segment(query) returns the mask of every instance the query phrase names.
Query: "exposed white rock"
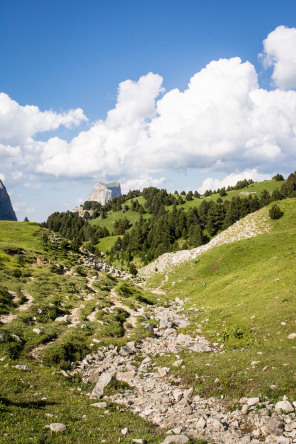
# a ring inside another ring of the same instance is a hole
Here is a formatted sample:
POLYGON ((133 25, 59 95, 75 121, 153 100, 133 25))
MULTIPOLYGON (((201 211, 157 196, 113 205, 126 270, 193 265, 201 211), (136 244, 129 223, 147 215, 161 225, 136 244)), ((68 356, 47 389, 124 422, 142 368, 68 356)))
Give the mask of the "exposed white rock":
POLYGON ((109 384, 114 377, 114 373, 108 372, 106 372, 101 375, 92 392, 91 395, 92 398, 95 397, 99 398, 103 396, 104 391, 105 387, 109 384))
POLYGON ((294 409, 292 405, 289 401, 285 400, 284 401, 280 401, 276 403, 275 407, 275 411, 277 412, 281 412, 282 411, 286 413, 289 413, 294 411, 294 409))
POLYGON ((206 427, 207 423, 203 417, 200 417, 196 425, 197 429, 204 429, 206 427))
POLYGON ((66 430, 66 426, 64 424, 60 423, 52 423, 49 425, 49 429, 53 432, 62 432, 66 430))
POLYGON ((289 335, 288 338, 289 339, 295 339, 296 337, 296 333, 293 333, 289 335))
POLYGON ((162 444, 169 444, 173 443, 178 444, 184 444, 188 442, 189 442, 189 438, 187 436, 183 435, 170 435, 164 440, 162 444))
POLYGON ((247 400, 246 400, 249 407, 253 406, 259 403, 260 399, 259 397, 254 397, 252 398, 247 398, 247 400))
POLYGON ((98 402, 100 403, 95 403, 91 404, 91 406, 102 409, 106 409, 107 407, 107 403, 105 402, 98 402))
POLYGON ((98 202, 103 205, 114 198, 115 197, 121 196, 121 190, 120 183, 116 182, 107 184, 101 183, 97 183, 94 188, 88 199, 90 201, 94 201, 98 202))
POLYGON ((26 371, 29 371, 30 370, 28 366, 27 365, 23 365, 19 364, 14 366, 16 367, 14 368, 26 371))

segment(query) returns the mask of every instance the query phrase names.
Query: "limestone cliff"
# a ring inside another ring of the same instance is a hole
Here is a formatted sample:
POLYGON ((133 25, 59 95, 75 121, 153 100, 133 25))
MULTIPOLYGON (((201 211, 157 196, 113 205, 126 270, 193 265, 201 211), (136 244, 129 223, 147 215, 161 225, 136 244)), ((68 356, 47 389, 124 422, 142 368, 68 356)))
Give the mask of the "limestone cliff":
POLYGON ((17 221, 16 215, 13 209, 10 198, 4 185, 2 181, 0 179, 0 220, 6 220, 17 221))
POLYGON ((103 205, 114 198, 115 197, 121 196, 121 188, 119 183, 117 182, 112 182, 114 183, 105 184, 101 183, 97 183, 94 188, 88 199, 90 201, 94 201, 98 202, 103 205))

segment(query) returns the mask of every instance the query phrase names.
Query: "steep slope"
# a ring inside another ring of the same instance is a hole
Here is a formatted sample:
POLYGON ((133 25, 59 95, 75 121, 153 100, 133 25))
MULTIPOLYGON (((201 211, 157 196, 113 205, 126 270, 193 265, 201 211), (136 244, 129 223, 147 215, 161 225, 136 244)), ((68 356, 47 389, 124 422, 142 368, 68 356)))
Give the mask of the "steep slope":
POLYGON ((6 188, 1 180, 0 181, 0 220, 4 220, 17 221, 17 219, 13 208, 11 202, 10 198, 7 192, 6 188))
MULTIPOLYGON (((162 273, 156 273, 148 285, 157 287, 163 281, 161 288, 172 301, 177 297, 185 302, 185 307, 191 311, 191 334, 202 333, 216 344, 224 352, 205 357, 188 356, 184 359, 186 371, 177 372, 182 377, 191 381, 199 394, 206 396, 217 395, 234 400, 244 396, 258 396, 267 402, 281 400, 285 394, 291 402, 295 400, 296 381, 295 377, 296 323, 295 313, 296 305, 295 291, 296 231, 296 199, 288 199, 278 203, 285 214, 277 221, 268 220, 269 231, 256 236, 212 248, 199 255, 197 259, 186 262, 168 272, 165 281, 162 273), (192 374, 199 376, 193 381, 192 374)), ((261 209, 258 215, 267 219, 269 208, 261 209)))
POLYGON ((223 231, 212 239, 209 243, 190 250, 183 250, 173 253, 166 253, 157 258, 156 260, 139 270, 139 275, 148 278, 153 275, 156 271, 161 273, 174 268, 182 264, 183 263, 196 258, 196 257, 212 248, 226 244, 236 242, 243 239, 247 239, 270 231, 270 224, 267 216, 261 211, 247 215, 246 217, 238 221, 227 229, 223 231))

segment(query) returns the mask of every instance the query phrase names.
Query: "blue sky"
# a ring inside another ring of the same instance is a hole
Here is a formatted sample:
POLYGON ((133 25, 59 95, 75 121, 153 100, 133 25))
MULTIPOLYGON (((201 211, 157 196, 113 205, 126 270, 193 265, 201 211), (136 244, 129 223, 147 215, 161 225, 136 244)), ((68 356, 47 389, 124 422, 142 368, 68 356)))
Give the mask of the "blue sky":
POLYGON ((31 220, 43 221, 53 211, 71 209, 86 198, 97 181, 120 180, 124 189, 153 185, 170 189, 197 189, 235 180, 246 173, 258 180, 279 172, 287 174, 293 164, 295 134, 295 89, 296 67, 293 55, 296 51, 295 27, 296 1, 257 0, 253 1, 145 0, 66 0, 22 1, 0 0, 0 51, 1 57, 0 90, 3 94, 0 109, 0 175, 4 179, 20 221, 26 216, 31 220), (251 123, 242 125, 243 119, 251 123), (282 123, 278 129, 276 122, 282 123))

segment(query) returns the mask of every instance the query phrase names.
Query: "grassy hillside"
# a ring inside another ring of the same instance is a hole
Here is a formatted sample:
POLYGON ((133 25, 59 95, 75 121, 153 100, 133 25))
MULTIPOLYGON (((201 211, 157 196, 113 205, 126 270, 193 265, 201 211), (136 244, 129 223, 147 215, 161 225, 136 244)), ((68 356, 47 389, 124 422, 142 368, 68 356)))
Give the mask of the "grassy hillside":
MULTIPOLYGON (((82 255, 66 249, 35 223, 0 222, 0 375, 1 383, 0 412, 1 420, 0 441, 4 443, 50 443, 118 442, 129 443, 134 439, 142 438, 148 443, 161 443, 166 435, 166 430, 155 427, 125 407, 107 400, 107 411, 100 411, 92 406, 94 401, 88 397, 94 386, 94 382, 83 382, 80 374, 70 373, 74 363, 83 359, 87 354, 107 348, 111 350, 128 342, 154 338, 153 333, 146 327, 148 320, 156 327, 159 322, 154 314, 179 298, 185 302, 182 311, 191 323, 178 331, 193 336, 203 334, 215 348, 217 352, 195 353, 186 348, 177 353, 157 353, 151 355, 150 370, 165 366, 169 369, 170 380, 178 382, 179 387, 194 387, 194 393, 207 397, 214 396, 231 408, 237 407, 240 397, 260 396, 261 401, 278 401, 286 394, 291 401, 295 400, 296 378, 295 350, 296 341, 287 337, 296 331, 295 265, 296 257, 296 199, 287 199, 278 203, 285 214, 279 219, 269 221, 271 229, 268 233, 211 249, 202 254, 198 258, 175 269, 166 276, 157 274, 147 283, 151 287, 159 287, 157 295, 84 266, 82 255), (56 422, 66 424, 67 428, 62 434, 52 433, 46 426, 56 422), (174 366, 175 359, 183 359, 182 366, 174 366), (131 314, 139 309, 142 313, 135 319, 131 314), (120 431, 126 427, 130 430, 125 437, 120 431)), ((128 386, 112 382, 108 389, 110 394, 124 391, 128 386)), ((133 369, 140 364, 142 358, 136 356, 133 369)), ((268 216, 269 206, 259 211, 268 216)))
MULTIPOLYGON (((114 230, 114 222, 122 219, 125 217, 131 222, 131 229, 140 218, 140 213, 129 210, 124 213, 121 211, 115 211, 110 210, 106 215, 105 219, 98 218, 91 221, 91 225, 96 225, 107 228, 111 235, 109 238, 101 239, 98 245, 99 249, 104 252, 110 250, 115 243, 118 236, 113 236, 114 230)), ((221 198, 223 202, 226 200, 230 200, 234 197, 239 196, 245 198, 249 193, 259 196, 262 191, 266 190, 271 194, 274 189, 279 189, 284 182, 278 182, 274 180, 270 180, 268 181, 259 182, 248 185, 249 186, 239 190, 234 190, 227 192, 227 195, 221 198)), ((194 198, 190 201, 185 201, 184 204, 178 206, 178 208, 182 208, 187 212, 190 207, 194 208, 194 207, 198 208, 204 200, 216 202, 220 195, 218 194, 213 194, 208 197, 194 198)), ((142 196, 132 199, 138 201, 141 206, 145 203, 145 198, 142 196)), ((164 207, 166 211, 172 211, 173 205, 164 207)), ((150 219, 151 215, 147 213, 142 216, 146 219, 150 219)), ((126 205, 130 208, 132 200, 127 200, 126 205)), ((185 196, 183 196, 183 200, 185 200, 185 196)), ((175 197, 179 197, 176 194, 175 197)))
MULTIPOLYGON (((60 370, 66 371, 71 367, 71 363, 83 358, 87 354, 105 345, 122 345, 128 341, 150 335, 149 330, 143 328, 139 317, 139 328, 133 328, 128 324, 123 326, 128 314, 124 309, 110 308, 114 304, 110 298, 110 290, 118 284, 118 280, 84 267, 80 262, 82 255, 60 248, 59 243, 46 241, 47 232, 36 224, 12 222, 0 222, 0 379, 1 383, 0 410, 1 423, 0 438, 1 443, 53 443, 96 443, 104 440, 108 443, 116 441, 131 442, 131 438, 143 438, 157 444, 163 440, 164 432, 157 430, 143 419, 112 403, 108 403, 108 413, 100 412, 90 404, 95 403, 85 395, 92 390, 94 384, 84 384, 79 376, 68 376, 60 370), (57 422, 64 423, 68 428, 61 434, 53 434, 45 426, 57 422), (128 440, 123 437, 121 430, 127 426, 130 431, 128 440), (18 364, 28 369, 15 368, 18 364)), ((146 307, 147 301, 151 304, 151 295, 145 296, 143 291, 119 286, 125 299, 124 291, 128 291, 128 305, 146 307)))
MULTIPOLYGON (((296 365, 295 361, 296 339, 288 339, 289 335, 296 332, 296 298, 295 294, 296 238, 296 199, 288 199, 278 203, 284 213, 281 219, 270 222, 272 228, 270 232, 250 239, 215 248, 204 253, 197 259, 181 266, 168 274, 168 280, 162 287, 171 299, 178 297, 183 299, 191 313, 192 325, 186 328, 195 335, 200 331, 220 348, 220 352, 210 355, 192 355, 184 353, 182 357, 185 363, 185 369, 176 371, 182 379, 193 384, 199 394, 206 396, 214 395, 234 401, 242 396, 259 396, 274 400, 280 399, 285 395, 295 401, 296 377, 296 365)), ((149 284, 157 286, 164 277, 157 275, 149 284)), ((267 215, 270 207, 266 207, 259 211, 267 215)))

